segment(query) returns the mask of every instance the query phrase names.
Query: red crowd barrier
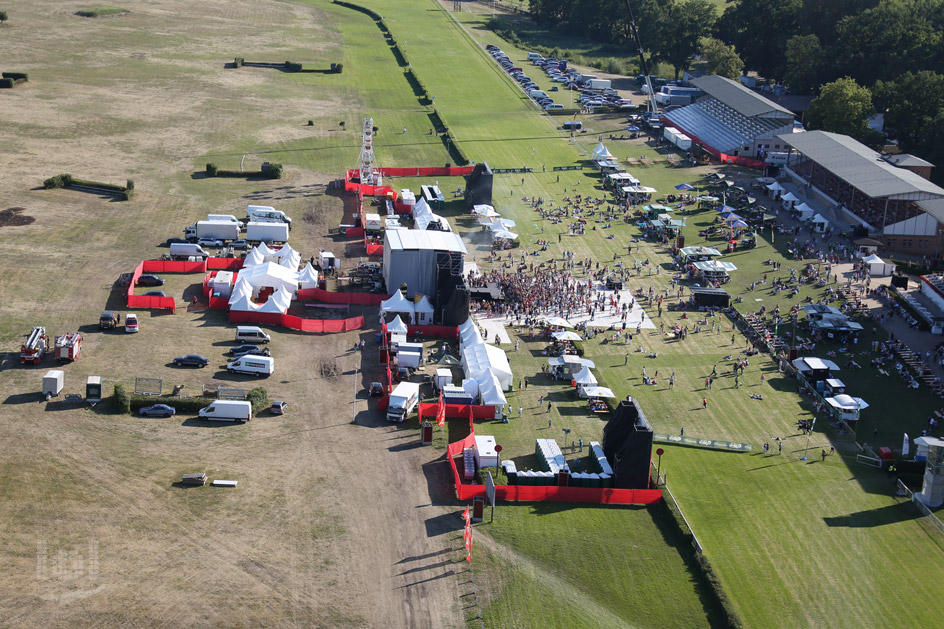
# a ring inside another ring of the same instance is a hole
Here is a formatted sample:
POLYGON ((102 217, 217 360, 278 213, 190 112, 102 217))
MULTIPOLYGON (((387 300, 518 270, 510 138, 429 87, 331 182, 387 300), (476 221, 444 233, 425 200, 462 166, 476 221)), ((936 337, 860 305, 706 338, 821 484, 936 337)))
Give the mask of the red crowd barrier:
POLYGON ((242 323, 259 323, 269 325, 280 325, 296 330, 310 332, 327 333, 344 332, 363 328, 365 323, 363 316, 337 320, 310 319, 279 313, 264 313, 248 311, 229 311, 229 322, 242 323))
POLYGON ((346 236, 352 238, 359 238, 364 236, 365 230, 363 226, 356 226, 354 227, 347 227, 345 231, 346 236))
POLYGON ((318 288, 311 289, 300 289, 297 294, 298 299, 310 299, 332 304, 344 304, 377 306, 388 297, 384 295, 377 295, 368 293, 350 292, 336 292, 328 291, 318 288))
POLYGON ((157 297, 138 295, 134 294, 137 282, 143 272, 150 271, 147 263, 152 261, 143 261, 135 268, 126 293, 127 299, 127 307, 138 309, 169 309, 173 312, 177 311, 174 297, 157 297))
MULTIPOLYGON (((445 416, 455 418, 469 418, 471 413, 472 417, 476 419, 493 419, 495 414, 494 406, 478 405, 454 404, 445 404, 445 416)), ((419 421, 422 422, 424 417, 435 417, 439 407, 438 402, 431 403, 420 403, 418 407, 419 421)))
POLYGON ((241 269, 244 265, 244 258, 220 258, 212 257, 207 259, 206 270, 220 270, 233 271, 241 269))

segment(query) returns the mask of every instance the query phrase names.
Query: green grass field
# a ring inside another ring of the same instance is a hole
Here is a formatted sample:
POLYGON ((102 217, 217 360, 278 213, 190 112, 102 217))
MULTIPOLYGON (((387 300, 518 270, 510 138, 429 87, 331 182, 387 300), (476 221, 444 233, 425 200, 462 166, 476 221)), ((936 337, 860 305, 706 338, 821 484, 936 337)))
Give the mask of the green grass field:
MULTIPOLYGON (((683 343, 665 343, 657 332, 643 335, 642 346, 659 353, 657 361, 631 355, 628 369, 623 367, 625 347, 589 342, 587 350, 607 384, 619 395, 637 396, 657 432, 677 432, 684 425, 687 435, 752 442, 753 454, 734 454, 669 446, 662 462, 672 489, 747 626, 860 626, 884 617, 908 625, 931 620, 922 603, 931 596, 936 579, 910 570, 916 556, 926 556, 936 573, 943 553, 940 540, 927 534, 910 505, 899 506, 892 495, 894 486, 881 472, 855 465, 851 443, 819 428, 809 441, 795 433, 795 420, 810 417, 809 408, 795 392, 795 382, 779 375, 766 357, 753 361, 738 390, 729 377, 718 380, 710 393, 701 392, 703 381, 715 363, 745 347, 740 335, 732 346, 729 321, 723 334, 695 334, 683 343), (674 390, 640 385, 639 376, 643 364, 651 371, 677 369, 679 379, 674 390), (786 437, 783 455, 765 456, 759 446, 773 437, 786 437), (838 452, 820 464, 819 450, 835 443, 838 452), (884 574, 894 574, 896 585, 890 588, 884 574), (753 392, 763 392, 764 401, 749 399, 753 392), (709 397, 709 409, 701 410, 702 395, 709 397)), ((395 3, 376 1, 367 3, 382 13, 393 31, 408 41, 415 67, 430 88, 467 154, 497 167, 577 164, 585 156, 555 129, 556 121, 531 109, 497 68, 433 2, 395 3)), ((558 427, 568 426, 586 440, 599 438, 602 422, 588 415, 570 393, 536 377, 526 393, 512 395, 509 404, 525 408, 525 420, 484 426, 480 430, 494 434, 512 456, 528 460, 535 436, 559 436, 558 427), (551 431, 536 398, 545 392, 556 404, 551 431)), ((575 189, 584 194, 602 195, 590 170, 578 173, 536 173, 528 176, 496 175, 496 209, 517 221, 524 247, 542 236, 540 223, 521 195, 560 200, 575 189)), ((841 374, 849 385, 880 406, 862 417, 865 431, 876 425, 893 432, 887 415, 908 395, 908 414, 896 413, 903 426, 920 427, 936 401, 924 392, 905 392, 899 381, 880 379, 871 371, 841 374)), ((564 249, 605 262, 621 252, 635 228, 619 225, 612 241, 592 236, 567 238, 548 253, 555 256, 564 249)), ((763 260, 781 254, 763 239, 759 248, 730 257, 740 267, 728 289, 738 294, 764 273, 763 260)), ((701 172, 658 165, 631 169, 642 181, 664 193, 677 183, 701 181, 701 172)), ((542 345, 523 342, 521 351, 510 356, 517 377, 539 373, 542 358, 533 355, 542 345)), ((619 117, 592 121, 593 130, 578 141, 583 150, 593 149, 598 135, 620 130, 619 117)), ((606 144, 617 157, 659 154, 651 145, 615 140, 606 144)), ((789 300, 757 291, 745 295, 744 310, 787 304, 789 300)), ((686 217, 688 244, 700 243, 696 232, 715 217, 710 211, 686 217)), ((637 257, 661 262, 667 259, 663 249, 645 244, 637 257)), ((638 280, 632 285, 664 287, 669 279, 666 275, 638 280)), ((543 237, 553 240, 562 227, 546 225, 543 237)), ((786 263, 780 273, 785 275, 800 263, 786 263)), ((569 526, 560 520, 559 537, 565 537, 569 526)), ((455 218, 461 229, 472 229, 462 218, 455 218)), ((806 287, 798 298, 818 294, 806 287)), ((506 533, 496 530, 495 539, 502 541, 506 533)))

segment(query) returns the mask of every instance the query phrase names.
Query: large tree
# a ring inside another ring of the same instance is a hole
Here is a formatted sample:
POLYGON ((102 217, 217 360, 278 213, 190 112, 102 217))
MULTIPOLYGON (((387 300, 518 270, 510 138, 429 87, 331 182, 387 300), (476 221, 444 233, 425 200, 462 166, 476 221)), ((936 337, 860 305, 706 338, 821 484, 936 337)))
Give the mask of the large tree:
POLYGON ((823 130, 847 135, 864 142, 871 139, 871 132, 866 119, 874 113, 871 93, 868 88, 860 85, 852 78, 845 77, 823 86, 819 95, 811 103, 806 115, 808 127, 815 130, 823 130))
POLYGON ((802 0, 733 0, 733 4, 727 7, 718 21, 717 33, 719 39, 734 46, 748 69, 757 71, 762 77, 780 80, 784 78, 786 71, 785 57, 787 40, 797 32, 802 0))
POLYGON ((826 52, 820 43, 819 38, 815 35, 795 35, 786 41, 786 68, 785 81, 794 92, 808 93, 817 89, 822 82, 826 64, 826 52))
POLYGON ((944 76, 930 71, 920 71, 916 73, 908 72, 891 82, 878 81, 873 89, 875 103, 879 111, 884 111, 886 127, 894 131, 902 149, 911 152, 920 152, 926 150, 929 137, 935 134, 931 127, 932 123, 944 110, 944 76))
POLYGON ((706 60, 705 69, 709 74, 715 74, 737 80, 745 64, 735 50, 718 39, 705 37, 700 40, 700 54, 706 60))
POLYGON ((863 84, 870 85, 877 80, 892 80, 906 70, 932 69, 944 72, 944 68, 936 67, 942 58, 941 48, 944 44, 941 19, 944 14, 944 0, 885 0, 875 7, 856 15, 843 18, 837 25, 836 59, 842 70, 863 84))
POLYGON ((657 59, 672 64, 674 72, 677 81, 681 72, 689 68, 692 56, 698 52, 699 40, 709 34, 713 29, 717 18, 714 7, 708 0, 683 0, 679 2, 670 2, 665 5, 657 40, 652 47, 657 59))

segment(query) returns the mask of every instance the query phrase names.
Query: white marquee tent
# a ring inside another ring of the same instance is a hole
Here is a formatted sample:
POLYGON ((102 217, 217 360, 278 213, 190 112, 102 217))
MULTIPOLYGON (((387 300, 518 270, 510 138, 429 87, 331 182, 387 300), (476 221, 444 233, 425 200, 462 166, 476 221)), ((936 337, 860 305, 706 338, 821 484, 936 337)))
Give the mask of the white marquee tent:
POLYGON ((600 144, 594 149, 593 154, 593 159, 597 161, 602 160, 606 160, 612 158, 613 156, 601 141, 600 144))
POLYGON ((301 288, 306 289, 317 288, 319 280, 318 272, 309 264, 299 273, 298 281, 301 288))
POLYGON ((434 309, 428 298, 424 294, 415 304, 416 323, 420 325, 431 325, 433 322, 433 317, 434 309))
POLYGON ((387 324, 387 332, 393 334, 399 333, 400 334, 406 334, 408 331, 408 326, 403 321, 398 314, 392 321, 387 324))
POLYGON ((414 303, 404 297, 401 291, 397 289, 390 298, 381 302, 381 314, 394 313, 399 313, 405 315, 407 322, 412 322, 415 309, 414 303))
POLYGON ((885 262, 880 257, 875 254, 873 254, 863 259, 863 262, 868 265, 869 274, 874 277, 882 277, 891 275, 895 272, 896 268, 895 264, 885 262))

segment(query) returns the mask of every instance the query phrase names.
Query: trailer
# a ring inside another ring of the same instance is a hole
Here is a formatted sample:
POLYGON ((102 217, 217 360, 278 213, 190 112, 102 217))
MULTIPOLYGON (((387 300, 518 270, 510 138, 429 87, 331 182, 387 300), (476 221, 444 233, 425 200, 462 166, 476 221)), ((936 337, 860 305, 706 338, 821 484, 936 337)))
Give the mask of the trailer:
POLYGON ((67 333, 56 337, 55 344, 55 356, 57 361, 74 361, 80 354, 82 338, 80 333, 77 332, 73 333, 67 333))
POLYGON ((692 141, 690 137, 671 127, 664 127, 664 138, 680 149, 683 150, 689 150, 692 145, 692 141))
POLYGON ((24 364, 30 363, 35 365, 39 364, 48 348, 48 341, 44 326, 35 326, 26 341, 21 345, 20 362, 24 364))
POLYGON ((195 223, 196 238, 210 238, 222 240, 235 240, 239 238, 240 226, 238 222, 215 220, 208 220, 195 223))
POLYGON ((246 239, 251 242, 282 243, 287 242, 289 235, 289 224, 280 222, 265 222, 249 221, 246 227, 246 239))
POLYGON ((64 382, 64 372, 61 370, 50 370, 43 376, 42 389, 43 397, 48 401, 51 397, 58 396, 62 390, 64 382))
POLYGON ((102 400, 102 380, 100 376, 88 376, 86 386, 86 400, 92 404, 96 404, 102 400))
POLYGON ((594 90, 598 90, 611 89, 611 81, 606 79, 600 79, 594 78, 589 80, 585 79, 585 86, 589 89, 594 90))

